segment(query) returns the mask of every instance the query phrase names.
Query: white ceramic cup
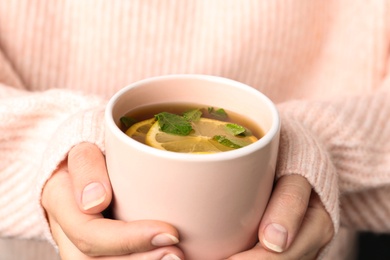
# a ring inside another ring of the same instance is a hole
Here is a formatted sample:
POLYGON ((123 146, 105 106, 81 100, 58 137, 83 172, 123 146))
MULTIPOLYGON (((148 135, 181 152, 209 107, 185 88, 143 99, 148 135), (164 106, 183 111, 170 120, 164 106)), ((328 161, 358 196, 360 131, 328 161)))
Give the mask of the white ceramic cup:
POLYGON ((258 226, 270 196, 273 184, 279 139, 280 119, 274 104, 260 92, 244 84, 224 78, 202 75, 169 75, 141 80, 122 89, 112 97, 107 106, 105 115, 106 133, 106 161, 114 195, 114 218, 129 221, 144 219, 160 220, 170 223, 178 229, 180 236, 179 246, 184 252, 187 260, 213 260, 222 259, 252 247, 257 243, 258 226), (135 141, 123 133, 118 126, 120 117, 136 107, 167 102, 182 102, 200 104, 221 108, 243 115, 255 122, 262 128, 265 134, 260 140, 248 146, 231 151, 213 154, 185 154, 159 150, 135 141))

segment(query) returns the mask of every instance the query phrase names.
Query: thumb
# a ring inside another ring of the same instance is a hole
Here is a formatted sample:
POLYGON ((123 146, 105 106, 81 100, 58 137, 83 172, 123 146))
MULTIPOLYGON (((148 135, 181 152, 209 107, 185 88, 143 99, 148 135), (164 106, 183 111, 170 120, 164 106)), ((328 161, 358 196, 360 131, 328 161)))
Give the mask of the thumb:
POLYGON ((269 250, 277 252, 283 252, 289 247, 301 226, 307 210, 311 192, 311 186, 305 178, 299 175, 289 175, 280 178, 277 182, 261 222, 259 230, 259 237, 261 245, 269 250))
POLYGON ((81 211, 92 214, 99 213, 108 207, 112 198, 112 191, 106 167, 104 155, 96 145, 89 143, 82 143, 73 147, 70 151, 68 157, 68 170, 73 186, 76 201, 81 211))

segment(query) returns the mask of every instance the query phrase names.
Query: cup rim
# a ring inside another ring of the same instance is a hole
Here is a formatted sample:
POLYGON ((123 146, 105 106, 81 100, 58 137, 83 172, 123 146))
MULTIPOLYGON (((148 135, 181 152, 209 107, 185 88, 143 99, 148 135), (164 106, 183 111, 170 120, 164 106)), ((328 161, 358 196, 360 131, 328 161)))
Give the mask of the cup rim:
POLYGON ((280 118, 279 113, 274 103, 265 95, 256 89, 245 84, 228 78, 217 76, 198 74, 168 74, 170 75, 155 76, 140 80, 130 84, 124 87, 113 95, 108 102, 105 109, 105 125, 109 128, 104 131, 110 131, 123 142, 134 147, 138 150, 159 157, 170 159, 190 161, 214 161, 229 160, 245 156, 269 144, 278 133, 280 129, 280 118), (232 85, 250 93, 252 95, 256 95, 263 100, 269 109, 272 115, 272 124, 269 130, 256 142, 242 148, 224 152, 211 154, 198 154, 182 153, 160 150, 141 143, 129 137, 119 129, 114 120, 112 115, 113 109, 120 97, 129 90, 140 86, 146 83, 162 80, 163 79, 198 79, 226 84, 232 85))

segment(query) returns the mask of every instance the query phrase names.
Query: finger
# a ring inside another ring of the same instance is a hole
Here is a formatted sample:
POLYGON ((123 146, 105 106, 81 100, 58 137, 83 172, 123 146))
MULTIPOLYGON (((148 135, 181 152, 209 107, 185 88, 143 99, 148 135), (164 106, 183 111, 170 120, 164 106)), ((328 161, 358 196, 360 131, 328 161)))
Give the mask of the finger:
POLYGON ((301 227, 290 248, 286 252, 286 256, 291 257, 286 259, 293 259, 292 256, 297 256, 299 257, 294 259, 310 260, 316 258, 320 250, 324 248, 331 240, 334 234, 334 227, 330 216, 324 207, 317 194, 314 191, 311 196, 308 209, 301 227))
POLYGON ((272 251, 278 252, 282 252, 289 247, 300 227, 308 206, 311 192, 311 186, 304 177, 297 175, 291 175, 280 178, 277 182, 261 222, 259 230, 259 238, 263 246, 272 251))
POLYGON ((176 247, 164 247, 166 248, 161 248, 153 250, 148 252, 142 253, 136 253, 131 255, 124 259, 129 260, 147 260, 151 259, 172 260, 179 260, 184 259, 184 254, 176 247))
MULTIPOLYGON (((241 252, 232 256, 225 260, 244 260, 263 259, 272 260, 276 259, 282 255, 279 253, 272 252, 262 247, 260 243, 258 243, 255 247, 247 251, 241 252)), ((280 258, 278 259, 282 259, 284 258, 280 258)))
POLYGON ((262 259, 275 260, 294 259, 307 260, 316 259, 321 249, 329 243, 333 237, 334 231, 333 225, 330 217, 323 206, 316 193, 313 192, 311 196, 308 209, 299 231, 291 245, 288 249, 281 253, 274 252, 267 250, 259 243, 252 249, 235 255, 229 258, 229 260, 243 260, 262 259))
POLYGON ((104 219, 101 214, 86 214, 80 211, 73 197, 71 181, 68 174, 62 171, 54 175, 47 184, 44 191, 45 195, 45 207, 51 218, 58 224, 68 238, 84 255, 95 256, 120 255, 138 252, 143 252, 158 248, 176 244, 179 242, 177 230, 169 224, 158 221, 141 221, 127 222, 109 219, 104 219))
POLYGON ((96 145, 89 143, 81 143, 72 148, 68 156, 68 169, 73 184, 76 200, 80 209, 84 212, 90 213, 92 214, 102 212, 110 204, 112 196, 111 186, 107 172, 104 155, 96 145))
MULTIPOLYGON (((182 251, 176 247, 170 246, 166 247, 158 248, 148 252, 130 254, 130 255, 114 256, 98 257, 99 260, 130 260, 155 259, 172 260, 176 260, 185 259, 182 251)), ((62 260, 71 260, 75 259, 82 260, 92 260, 97 258, 91 257, 84 254, 70 241, 57 223, 53 223, 52 228, 53 235, 56 237, 56 241, 60 248, 59 253, 62 260)))

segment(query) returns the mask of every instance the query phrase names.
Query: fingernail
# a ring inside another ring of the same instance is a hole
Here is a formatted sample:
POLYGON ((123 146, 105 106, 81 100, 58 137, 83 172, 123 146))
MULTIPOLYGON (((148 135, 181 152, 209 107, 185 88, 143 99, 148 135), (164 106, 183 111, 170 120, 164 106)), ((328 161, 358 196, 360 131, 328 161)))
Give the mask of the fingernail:
POLYGON ((169 254, 167 255, 166 255, 162 258, 160 259, 163 260, 180 260, 182 259, 177 256, 173 254, 169 254))
POLYGON ((282 226, 278 224, 274 223, 270 224, 265 228, 264 233, 263 244, 268 248, 276 252, 281 252, 284 250, 287 243, 287 230, 282 226))
POLYGON ((84 211, 94 207, 98 205, 104 201, 106 196, 106 192, 102 184, 98 182, 92 182, 85 187, 82 194, 82 200, 81 200, 84 211))
POLYGON ((157 235, 151 240, 151 244, 155 246, 165 246, 177 244, 180 241, 176 237, 170 234, 166 233, 162 233, 157 235))

